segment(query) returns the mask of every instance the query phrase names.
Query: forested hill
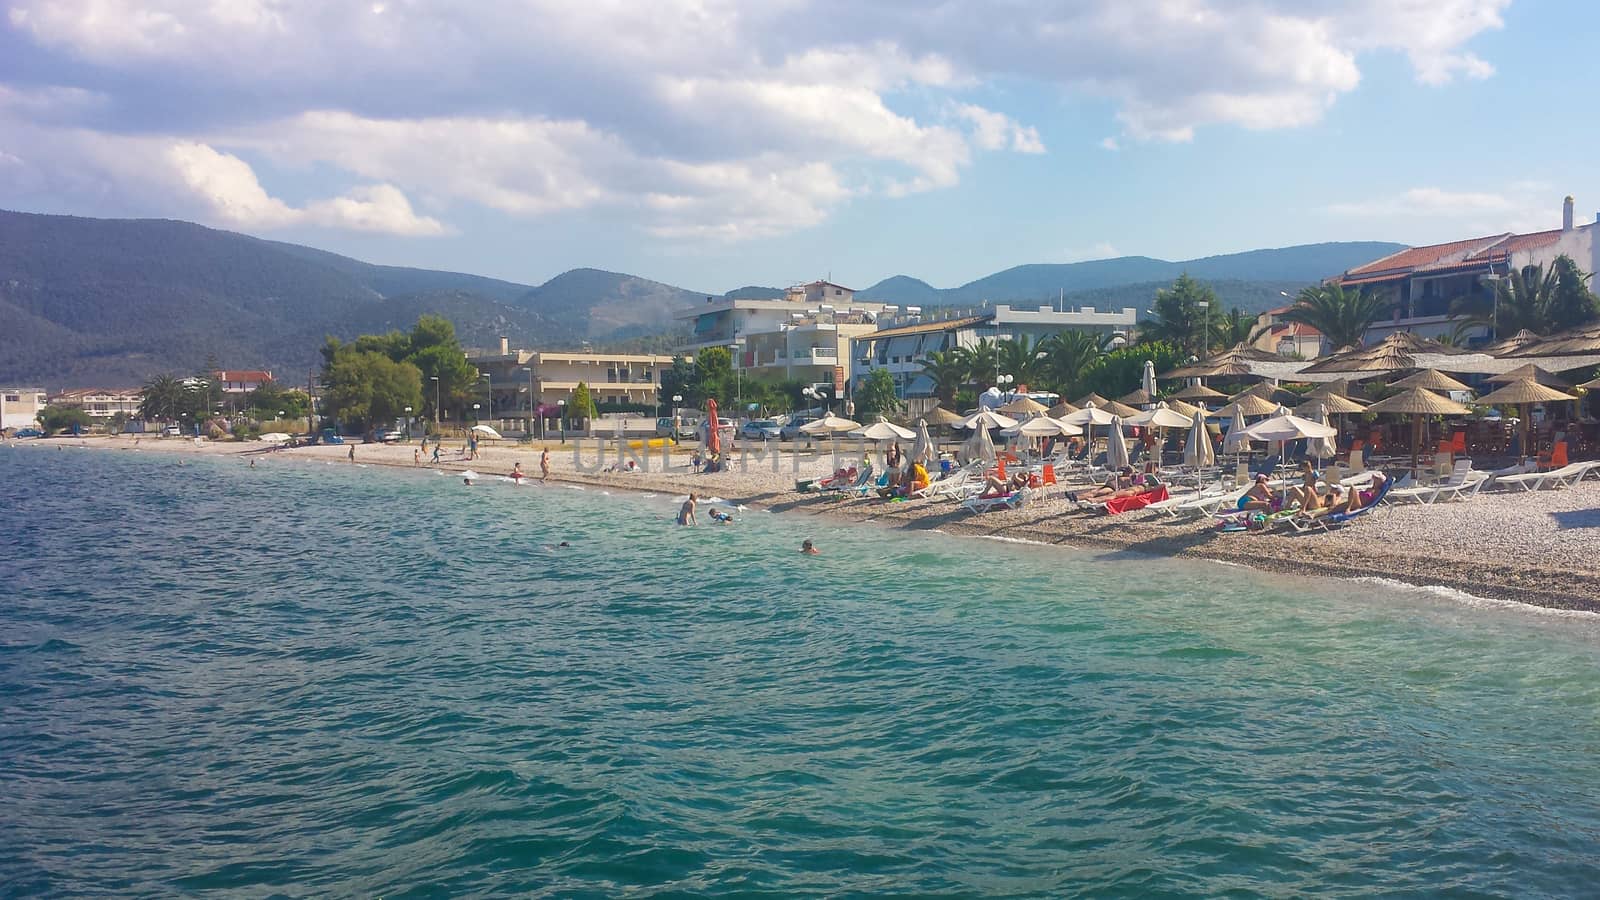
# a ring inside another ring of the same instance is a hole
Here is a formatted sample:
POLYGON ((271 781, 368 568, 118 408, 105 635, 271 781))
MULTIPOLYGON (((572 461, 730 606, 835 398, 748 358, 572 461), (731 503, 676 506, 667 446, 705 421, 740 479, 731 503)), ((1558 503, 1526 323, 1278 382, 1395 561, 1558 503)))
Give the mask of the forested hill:
POLYGON ((627 275, 580 268, 536 287, 460 273, 374 265, 327 252, 169 220, 109 220, 0 211, 0 383, 26 381, 51 387, 134 384, 159 371, 194 371, 211 355, 230 368, 264 368, 300 374, 316 363, 324 335, 344 336, 410 326, 422 311, 452 318, 466 346, 492 346, 501 334, 524 346, 568 346, 582 339, 620 339, 669 328, 672 312, 705 295, 627 275))

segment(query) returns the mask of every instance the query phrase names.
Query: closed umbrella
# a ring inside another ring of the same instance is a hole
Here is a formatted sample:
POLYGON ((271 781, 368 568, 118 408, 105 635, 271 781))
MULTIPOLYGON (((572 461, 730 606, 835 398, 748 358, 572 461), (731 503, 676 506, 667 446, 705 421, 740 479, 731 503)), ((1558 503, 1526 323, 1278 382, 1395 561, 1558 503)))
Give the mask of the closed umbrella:
POLYGON ((717 402, 713 399, 707 399, 707 417, 705 421, 706 432, 705 447, 711 455, 720 455, 721 447, 721 438, 718 415, 717 402))
POLYGON ((1246 428, 1244 407, 1240 402, 1231 403, 1232 411, 1232 418, 1229 429, 1224 439, 1223 449, 1224 453, 1248 454, 1250 450, 1249 439, 1245 434, 1246 428))
POLYGON ((1423 422, 1427 416, 1438 415, 1446 416, 1470 414, 1471 410, 1467 407, 1439 394, 1420 387, 1413 387, 1399 394, 1373 404, 1367 408, 1367 412, 1409 415, 1413 417, 1412 470, 1416 470, 1420 447, 1423 422))
MULTIPOLYGON (((1334 435, 1338 434, 1336 428, 1333 435, 1313 439, 1308 446, 1308 454, 1319 461, 1336 458, 1338 452, 1334 435)), ((1312 403, 1305 418, 1312 422, 1324 425, 1328 424, 1326 411, 1321 401, 1312 403)))
POLYGON ((917 424, 916 435, 909 455, 912 462, 921 462, 925 465, 930 465, 934 458, 933 443, 928 431, 928 422, 924 419, 919 419, 917 424))
POLYGON ((986 427, 974 428, 972 436, 962 445, 962 455, 965 462, 970 462, 981 460, 992 464, 996 457, 995 447, 986 427))
POLYGON ((1156 381, 1156 375, 1153 361, 1147 359, 1144 364, 1143 375, 1141 382, 1141 386, 1148 398, 1154 398, 1157 390, 1156 381))
POLYGON ((1186 465, 1199 469, 1209 467, 1215 464, 1215 456, 1211 441, 1205 425, 1204 407, 1200 407, 1200 415, 1194 416, 1190 429, 1189 437, 1184 453, 1184 461, 1186 465))
POLYGON ((1122 431, 1122 421, 1120 417, 1113 417, 1107 434, 1107 468, 1119 468, 1129 465, 1129 453, 1125 438, 1122 431))

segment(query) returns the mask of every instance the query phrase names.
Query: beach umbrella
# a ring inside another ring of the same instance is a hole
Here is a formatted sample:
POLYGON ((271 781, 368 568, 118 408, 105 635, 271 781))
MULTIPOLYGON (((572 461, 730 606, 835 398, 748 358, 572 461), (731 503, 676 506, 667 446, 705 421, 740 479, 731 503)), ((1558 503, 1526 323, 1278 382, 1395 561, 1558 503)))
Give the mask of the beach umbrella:
POLYGON ((1210 437, 1205 426, 1204 406, 1193 419, 1184 453, 1184 464, 1199 469, 1215 465, 1215 456, 1210 437))
POLYGON ((1129 465, 1129 452, 1122 429, 1122 421, 1120 417, 1113 417, 1107 435, 1107 468, 1118 468, 1129 465))
POLYGON ((1501 358, 1510 357, 1549 357, 1591 355, 1600 354, 1600 323, 1593 323, 1561 332, 1529 343, 1513 351, 1501 354, 1501 358))
POLYGON ((1508 383, 1521 380, 1532 380, 1539 384, 1559 390, 1570 390, 1575 386, 1554 374, 1534 364, 1530 363, 1501 374, 1489 376, 1486 380, 1492 383, 1508 383))
POLYGON ((502 439, 501 434, 492 427, 487 425, 479 424, 472 426, 471 431, 492 439, 502 439))
POLYGON ((850 436, 876 441, 907 440, 912 440, 916 438, 916 432, 898 425, 889 422, 881 415, 874 424, 855 429, 849 432, 850 436))
POLYGON ((956 428, 986 430, 990 428, 1004 429, 1013 427, 1018 424, 1017 420, 995 411, 987 409, 982 409, 958 422, 956 428))
POLYGON ((1408 415, 1413 416, 1413 433, 1411 467, 1415 473, 1422 438, 1423 422, 1426 417, 1435 415, 1448 416, 1468 415, 1472 412, 1469 408, 1437 393, 1418 387, 1413 387, 1399 394, 1373 404, 1367 408, 1366 412, 1408 415))
POLYGON ((957 413, 945 409, 940 406, 935 406, 924 414, 922 418, 928 425, 936 427, 943 426, 952 426, 959 423, 963 417, 957 413))
POLYGON ((1069 402, 1062 400, 1051 407, 1046 411, 1046 415, 1055 418, 1062 418, 1071 413, 1078 411, 1079 407, 1069 402))
POLYGON ((1309 398, 1294 408, 1295 413, 1310 418, 1309 412, 1313 409, 1320 409, 1326 414, 1344 414, 1365 412, 1365 405, 1340 395, 1335 394, 1322 397, 1315 397, 1309 398))
POLYGON ((705 447, 709 453, 720 456, 721 452, 721 442, 720 425, 718 417, 717 402, 713 399, 707 399, 707 417, 705 421, 706 432, 705 447))
POLYGON ((1137 414, 1141 411, 1136 408, 1115 400, 1111 400, 1100 406, 1103 410, 1117 416, 1124 418, 1137 414))
POLYGON ((847 434, 862 428, 860 424, 851 420, 837 416, 830 412, 821 418, 801 426, 799 431, 809 435, 834 435, 847 434))
POLYGON ((1201 415, 1201 407, 1183 401, 1169 397, 1159 402, 1165 403, 1171 410, 1191 419, 1197 415, 1201 415))
POLYGON ((1102 409, 1088 398, 1081 409, 1062 417, 1063 422, 1082 428, 1092 451, 1092 428, 1096 425, 1108 425, 1115 419, 1114 415, 1102 409))
POLYGON ((928 424, 926 419, 919 419, 917 423, 916 434, 909 456, 912 462, 921 462, 926 465, 931 463, 935 456, 933 443, 928 431, 928 424))
POLYGON ((1392 386, 1406 388, 1419 387, 1427 390, 1444 392, 1455 391, 1472 391, 1469 386, 1434 369, 1426 369, 1392 383, 1392 386))
POLYGON ((1198 383, 1194 383, 1168 396, 1166 400, 1183 400, 1202 401, 1220 399, 1225 399, 1227 395, 1221 392, 1198 383))
POLYGON ((1277 411, 1279 405, 1257 395, 1245 393, 1228 404, 1209 414, 1213 418, 1238 418, 1239 415, 1252 417, 1270 415, 1277 411))
POLYGON ((1116 402, 1127 405, 1136 407, 1150 404, 1153 394, 1147 391, 1142 387, 1120 397, 1116 402))
POLYGON ((980 427, 973 429, 973 435, 962 445, 962 458, 967 462, 982 460, 989 463, 994 463, 996 456, 995 448, 987 428, 980 427))
POLYGON ((1159 402, 1150 410, 1139 413, 1124 420, 1125 424, 1145 427, 1166 428, 1170 427, 1181 428, 1189 427, 1192 423, 1192 417, 1180 414, 1172 409, 1164 402, 1159 402))
POLYGON ((1336 353, 1301 370, 1302 374, 1345 373, 1367 373, 1378 374, 1419 368, 1418 357, 1424 355, 1458 356, 1468 353, 1464 350, 1420 337, 1412 333, 1400 331, 1390 334, 1377 344, 1367 347, 1357 347, 1336 353))
POLYGON ((1339 379, 1334 381, 1323 383, 1305 395, 1307 399, 1318 399, 1331 396, 1349 397, 1350 379, 1339 379))
POLYGON ((1252 363, 1265 362, 1283 363, 1284 359, 1279 355, 1258 349, 1242 342, 1221 353, 1202 361, 1172 370, 1159 376, 1163 379, 1252 376, 1254 372, 1252 363))
MULTIPOLYGON (((1232 408, 1230 426, 1224 440, 1223 449, 1224 453, 1246 454, 1250 452, 1249 438, 1245 434, 1246 428, 1244 419, 1246 414, 1242 402, 1236 402, 1228 405, 1232 408)), ((1213 417, 1223 413, 1220 409, 1213 417)))
POLYGON ((1245 429, 1244 434, 1251 440, 1285 443, 1302 439, 1313 439, 1330 438, 1338 434, 1336 429, 1324 423, 1301 417, 1282 410, 1277 414, 1245 429))
POLYGON ((1538 383, 1530 378, 1510 383, 1478 399, 1479 404, 1499 406, 1506 405, 1518 407, 1521 414, 1523 435, 1522 450, 1524 455, 1530 455, 1528 442, 1531 425, 1531 417, 1523 407, 1541 403, 1573 401, 1578 398, 1538 383))
POLYGON ((1484 346, 1480 348, 1480 352, 1495 356, 1500 356, 1510 354, 1543 340, 1541 336, 1527 329, 1522 329, 1513 335, 1484 346))
POLYGON ((1036 415, 1046 413, 1048 409, 1045 405, 1025 396, 1020 396, 998 408, 998 412, 1011 416, 1036 415))
POLYGON ((1006 429, 1003 433, 1028 437, 1042 437, 1066 435, 1081 435, 1084 429, 1047 416, 1035 416, 1020 423, 1012 428, 1006 429))
MULTIPOLYGON (((1320 461, 1335 458, 1338 452, 1335 438, 1337 428, 1333 433, 1325 437, 1312 439, 1308 447, 1308 454, 1320 461)), ((1326 408, 1321 401, 1314 401, 1305 418, 1312 422, 1323 425, 1328 425, 1326 408)))
POLYGON ((1261 382, 1234 394, 1229 400, 1236 400, 1250 396, 1261 398, 1273 404, 1282 405, 1298 403, 1302 400, 1301 396, 1271 383, 1261 382))
POLYGON ((1152 360, 1147 359, 1144 364, 1141 382, 1141 388, 1146 398, 1144 402, 1148 403, 1155 396, 1157 391, 1155 367, 1152 360))

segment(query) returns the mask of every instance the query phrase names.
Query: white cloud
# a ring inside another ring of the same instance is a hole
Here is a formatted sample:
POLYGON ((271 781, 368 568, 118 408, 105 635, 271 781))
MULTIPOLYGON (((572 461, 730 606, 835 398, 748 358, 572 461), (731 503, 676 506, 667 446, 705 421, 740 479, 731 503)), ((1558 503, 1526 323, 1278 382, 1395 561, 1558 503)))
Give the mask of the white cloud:
POLYGON ((1411 240, 1420 243, 1451 240, 1508 232, 1527 233, 1559 227, 1563 194, 1546 183, 1528 180, 1512 182, 1497 191, 1467 190, 1449 190, 1430 186, 1407 189, 1396 194, 1330 204, 1320 209, 1322 213, 1359 222, 1371 223, 1362 227, 1369 233, 1373 226, 1392 227, 1395 222, 1402 222, 1411 240))
POLYGON ((1107 136, 1100 141, 1098 146, 1105 150, 1113 152, 1120 150, 1120 145, 1116 138, 1107 136))
POLYGON ((11 0, 6 18, 17 41, 31 41, 63 88, 0 87, 0 116, 74 135, 96 130, 111 144, 128 122, 172 152, 152 174, 104 160, 88 173, 47 172, 52 158, 29 146, 6 151, 29 161, 30 177, 104 192, 111 181, 176 179, 175 184, 220 221, 320 221, 343 227, 426 233, 445 227, 410 204, 440 215, 467 203, 525 217, 602 207, 638 208, 651 234, 766 235, 819 221, 851 198, 950 188, 981 153, 1044 153, 1038 124, 969 101, 972 89, 1005 80, 1108 98, 1127 137, 1186 142, 1211 125, 1269 129, 1311 124, 1361 81, 1360 62, 1370 54, 1401 54, 1425 84, 1486 77, 1494 70, 1466 47, 1476 35, 1499 27, 1508 0, 1089 0, 1068 4, 951 0, 929 7, 900 0, 660 0, 654 3, 485 0, 474 4, 329 3, 324 0, 11 0), (282 203, 231 150, 265 153, 281 172, 317 164, 346 179, 340 197, 294 207, 282 203), (147 97, 184 97, 181 112, 147 97))
POLYGON ((1361 217, 1384 217, 1403 216, 1422 217, 1445 216, 1463 216, 1514 212, 1518 207, 1519 203, 1502 193, 1470 191, 1449 191, 1434 187, 1420 187, 1406 190, 1395 196, 1374 198, 1362 201, 1333 203, 1326 207, 1326 211, 1340 216, 1361 217))

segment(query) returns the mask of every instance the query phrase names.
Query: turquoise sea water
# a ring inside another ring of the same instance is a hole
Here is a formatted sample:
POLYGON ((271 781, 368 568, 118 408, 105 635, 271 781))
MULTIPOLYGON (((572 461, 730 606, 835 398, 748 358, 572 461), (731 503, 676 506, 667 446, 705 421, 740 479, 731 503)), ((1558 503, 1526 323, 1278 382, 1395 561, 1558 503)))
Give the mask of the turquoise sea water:
POLYGON ((1533 613, 1374 584, 1271 577, 1236 568, 1069 552, 751 512, 733 527, 672 528, 670 500, 460 480, 424 473, 283 461, 187 460, 147 453, 0 448, 0 582, 0 894, 423 896, 518 893, 549 896, 1048 895, 1583 896, 1600 886, 1600 636, 1594 618, 1533 613), (823 556, 794 552, 810 536, 823 556))

